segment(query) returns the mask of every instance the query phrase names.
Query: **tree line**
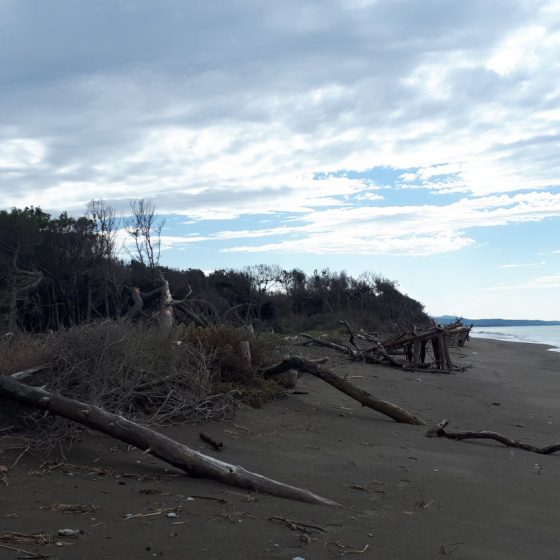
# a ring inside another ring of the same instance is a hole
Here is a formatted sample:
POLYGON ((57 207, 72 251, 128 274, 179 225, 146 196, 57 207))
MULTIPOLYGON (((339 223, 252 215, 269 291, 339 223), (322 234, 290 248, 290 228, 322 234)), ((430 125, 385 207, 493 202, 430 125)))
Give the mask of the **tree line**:
POLYGON ((397 283, 377 274, 367 273, 354 277, 343 271, 317 270, 310 274, 296 268, 286 270, 276 265, 260 264, 238 269, 220 269, 209 273, 193 268, 179 270, 161 266, 160 261, 162 220, 158 220, 154 205, 143 200, 131 202, 130 217, 122 221, 108 204, 100 200, 89 202, 84 216, 74 217, 63 211, 57 218, 36 207, 0 211, 0 332, 22 330, 32 332, 45 332, 99 320, 125 318, 131 305, 131 290, 134 286, 147 293, 157 286, 160 278, 165 278, 175 299, 184 301, 177 309, 180 321, 201 324, 252 324, 259 328, 284 332, 317 328, 337 328, 339 319, 347 319, 369 329, 391 331, 425 325, 429 320, 420 303, 400 292, 397 283), (125 232, 130 241, 123 250, 118 239, 118 231, 125 232))

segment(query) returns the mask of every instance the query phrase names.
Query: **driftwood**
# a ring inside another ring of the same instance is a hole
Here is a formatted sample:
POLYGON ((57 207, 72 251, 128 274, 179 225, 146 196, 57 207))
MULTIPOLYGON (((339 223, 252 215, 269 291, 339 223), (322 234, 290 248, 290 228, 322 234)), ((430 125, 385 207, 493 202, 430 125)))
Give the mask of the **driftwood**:
POLYGON ((0 375, 0 396, 19 403, 43 410, 97 430, 138 448, 185 472, 191 476, 215 479, 226 484, 263 492, 286 498, 310 503, 326 505, 339 505, 334 502, 306 490, 285 484, 249 471, 239 466, 229 464, 198 452, 156 431, 91 405, 49 392, 42 388, 28 386, 18 381, 12 376, 0 375))
POLYGON ((560 450, 560 443, 553 444, 542 447, 539 447, 513 440, 499 433, 492 431, 481 431, 475 432, 471 431, 457 432, 449 432, 444 429, 448 424, 448 420, 446 419, 429 429, 426 433, 426 437, 443 437, 454 440, 477 439, 489 439, 497 441, 505 446, 520 449, 539 454, 547 455, 552 454, 560 450))
POLYGON ((344 353, 349 355, 353 358, 360 358, 360 353, 359 349, 355 350, 347 346, 336 343, 325 339, 312 336, 304 333, 300 333, 300 337, 301 336, 318 345, 330 348, 344 353))
POLYGON ((295 369, 309 373, 321 379, 362 404, 362 405, 388 416, 398 422, 416 425, 424 425, 425 423, 418 417, 391 403, 378 399, 366 391, 359 388, 330 370, 316 363, 298 356, 287 356, 280 363, 261 370, 261 373, 266 377, 271 377, 275 375, 291 369, 295 369))
POLYGON ((462 346, 469 337, 471 327, 465 327, 459 321, 453 324, 442 327, 436 325, 422 331, 405 332, 382 339, 378 334, 368 333, 362 329, 355 333, 348 321, 343 320, 339 323, 345 326, 349 334, 349 344, 345 345, 304 334, 300 334, 314 344, 331 348, 349 355, 352 359, 361 360, 371 363, 387 364, 401 369, 412 370, 418 369, 440 373, 450 373, 454 371, 461 371, 465 369, 454 364, 448 348, 453 345, 462 346), (426 362, 428 344, 432 344, 433 362, 426 362), (359 347, 355 340, 357 338, 370 344, 366 349, 359 347), (404 361, 395 357, 404 355, 404 361))
POLYGON ((172 327, 175 321, 174 316, 174 308, 177 306, 185 307, 184 302, 189 298, 192 293, 190 286, 186 296, 181 300, 177 300, 173 299, 168 282, 161 271, 159 271, 159 278, 161 285, 149 292, 143 292, 137 287, 129 287, 128 289, 132 303, 125 316, 126 320, 135 320, 142 316, 149 317, 153 320, 157 321, 162 327, 168 328, 172 327), (151 315, 145 313, 149 307, 151 315), (155 306, 153 302, 158 302, 155 306))
POLYGON ((374 346, 365 350, 361 350, 354 342, 354 333, 348 321, 343 320, 339 322, 346 327, 350 335, 350 343, 355 347, 357 351, 364 353, 366 361, 371 361, 374 357, 379 359, 375 361, 387 361, 391 365, 398 368, 404 367, 405 365, 397 360, 387 352, 379 336, 377 335, 366 333, 362 328, 356 336, 362 339, 373 343, 374 346))
POLYGON ((375 347, 366 349, 362 349, 357 346, 354 340, 354 334, 346 321, 339 321, 348 328, 350 336, 350 346, 347 346, 321 338, 315 337, 301 332, 300 335, 315 344, 333 349, 349 355, 353 359, 358 360, 362 360, 370 362, 377 362, 381 363, 387 361, 392 366, 400 368, 404 367, 404 363, 399 362, 387 353, 379 341, 373 340, 375 347))
POLYGON ((217 451, 221 451, 224 446, 223 442, 216 441, 216 440, 204 432, 200 432, 199 437, 204 441, 210 445, 217 451))

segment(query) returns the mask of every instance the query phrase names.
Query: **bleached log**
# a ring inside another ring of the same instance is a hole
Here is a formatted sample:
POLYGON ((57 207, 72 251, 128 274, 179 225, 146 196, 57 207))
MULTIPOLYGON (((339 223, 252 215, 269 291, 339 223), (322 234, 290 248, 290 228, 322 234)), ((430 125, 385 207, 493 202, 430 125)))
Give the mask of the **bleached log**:
POLYGON ((339 505, 334 502, 304 489, 288 485, 247 470, 242 467, 224 462, 198 452, 156 431, 91 405, 49 392, 41 388, 28 386, 7 375, 0 375, 0 397, 52 413, 109 435, 154 456, 194 477, 205 477, 238 487, 259 491, 286 498, 315 504, 330 505, 339 505))

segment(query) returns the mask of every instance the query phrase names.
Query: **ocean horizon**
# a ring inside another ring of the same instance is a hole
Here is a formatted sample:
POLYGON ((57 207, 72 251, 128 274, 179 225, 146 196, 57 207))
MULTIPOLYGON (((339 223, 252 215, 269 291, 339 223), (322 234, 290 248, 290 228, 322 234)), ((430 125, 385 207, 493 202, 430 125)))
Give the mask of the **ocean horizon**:
POLYGON ((478 338, 486 338, 511 342, 542 344, 552 346, 551 351, 560 352, 560 325, 547 325, 543 326, 508 326, 486 327, 474 327, 471 331, 471 336, 478 338))

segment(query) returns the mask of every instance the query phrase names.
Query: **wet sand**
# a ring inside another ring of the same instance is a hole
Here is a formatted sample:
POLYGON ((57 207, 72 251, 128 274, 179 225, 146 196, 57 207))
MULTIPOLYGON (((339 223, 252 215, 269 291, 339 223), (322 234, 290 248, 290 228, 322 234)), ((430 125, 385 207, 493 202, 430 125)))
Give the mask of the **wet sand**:
MULTIPOLYGON (((425 438, 426 427, 402 425, 363 407, 318 379, 305 375, 296 388, 309 394, 290 394, 258 410, 242 410, 233 421, 169 428, 166 433, 199 450, 273 478, 308 489, 343 504, 337 508, 305 504, 228 487, 212 481, 188 478, 153 458, 103 436, 87 436, 66 455, 66 463, 96 468, 97 472, 72 466, 40 469, 38 459, 27 454, 7 477, 8 486, 0 485, 0 531, 53 534, 65 528, 83 531, 76 536, 41 545, 25 542, 4 544, 60 559, 265 559, 322 558, 431 559, 451 555, 455 559, 560 558, 560 455, 544 456, 505 447, 493 441, 456 441, 425 438), (96 505, 95 513, 64 513, 47 509, 55 504, 96 505), (197 437, 201 429, 225 444, 222 453, 212 450, 197 437), (314 526, 304 527, 281 518, 314 526)), ((472 369, 453 375, 409 372, 348 361, 345 357, 318 349, 296 348, 307 357, 332 356, 328 365, 374 395, 409 409, 431 425, 448 417, 450 430, 493 430, 526 442, 543 445, 560 441, 560 353, 548 352, 544 346, 472 339, 461 352, 460 361, 473 363, 472 369)), ((10 465, 19 452, 5 450, 0 456, 0 464, 10 465)), ((0 548, 0 559, 24 557, 22 553, 0 548)))

